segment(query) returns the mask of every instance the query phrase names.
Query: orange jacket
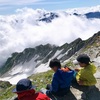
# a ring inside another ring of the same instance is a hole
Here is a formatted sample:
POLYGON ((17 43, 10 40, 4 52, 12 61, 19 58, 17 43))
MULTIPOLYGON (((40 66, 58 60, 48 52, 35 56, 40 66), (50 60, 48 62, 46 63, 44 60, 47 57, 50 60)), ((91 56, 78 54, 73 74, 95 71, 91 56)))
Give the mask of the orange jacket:
POLYGON ((70 71, 70 69, 66 67, 67 68, 61 68, 62 71, 66 72, 70 71))

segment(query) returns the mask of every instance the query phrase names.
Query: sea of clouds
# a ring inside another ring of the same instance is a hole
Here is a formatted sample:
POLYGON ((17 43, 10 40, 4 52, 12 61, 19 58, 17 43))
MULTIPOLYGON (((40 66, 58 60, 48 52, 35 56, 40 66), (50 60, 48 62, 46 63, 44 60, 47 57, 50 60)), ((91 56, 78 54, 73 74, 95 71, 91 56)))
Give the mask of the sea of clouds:
POLYGON ((16 11, 16 14, 10 15, 0 15, 0 66, 6 61, 8 57, 10 57, 12 53, 16 52, 20 52, 29 47, 34 47, 40 44, 44 44, 48 43, 52 44, 61 45, 67 42, 69 43, 76 39, 77 38, 87 39, 97 32, 100 31, 100 19, 88 19, 85 17, 80 17, 72 15, 65 14, 65 12, 63 11, 57 11, 60 17, 55 19, 50 23, 36 21, 40 19, 39 18, 43 17, 43 14, 48 12, 47 11, 38 9, 36 10, 35 10, 28 8, 24 8, 16 11))

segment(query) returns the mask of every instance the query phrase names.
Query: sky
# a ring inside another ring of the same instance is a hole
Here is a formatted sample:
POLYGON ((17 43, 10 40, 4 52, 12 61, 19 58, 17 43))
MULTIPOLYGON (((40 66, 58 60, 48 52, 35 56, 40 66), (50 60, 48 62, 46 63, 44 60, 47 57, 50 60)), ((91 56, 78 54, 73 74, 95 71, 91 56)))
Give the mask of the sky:
POLYGON ((26 7, 36 9, 40 8, 38 9, 53 10, 61 10, 69 8, 75 8, 84 7, 88 7, 93 6, 100 5, 100 0, 0 0, 0 15, 12 14, 16 12, 16 9, 20 9, 26 7))

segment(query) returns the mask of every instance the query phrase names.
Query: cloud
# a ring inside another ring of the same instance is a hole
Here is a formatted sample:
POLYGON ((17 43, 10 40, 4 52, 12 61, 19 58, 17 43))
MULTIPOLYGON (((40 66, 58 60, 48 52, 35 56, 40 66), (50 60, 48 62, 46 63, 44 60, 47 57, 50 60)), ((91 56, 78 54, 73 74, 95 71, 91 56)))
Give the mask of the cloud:
POLYGON ((30 4, 42 1, 44 0, 0 0, 0 4, 1 6, 8 5, 6 6, 13 5, 30 5, 30 4))
POLYGON ((88 19, 84 17, 79 17, 72 15, 66 15, 66 14, 62 12, 58 12, 58 13, 60 17, 52 21, 52 23, 39 22, 37 21, 42 15, 48 11, 38 9, 36 10, 25 8, 23 9, 17 10, 17 13, 14 15, 4 16, 0 16, 0 64, 3 64, 6 60, 9 56, 10 57, 13 52, 20 52, 26 48, 30 47, 34 47, 40 44, 44 44, 49 43, 59 45, 61 45, 67 42, 69 43, 79 37, 83 39, 87 39, 88 38, 100 30, 100 19, 88 19))
POLYGON ((21 8, 27 6, 34 5, 32 4, 38 3, 42 1, 45 1, 43 0, 0 0, 0 13, 3 14, 10 14, 14 12, 15 10, 16 9, 21 8))
POLYGON ((70 0, 66 0, 58 1, 54 1, 50 0, 52 1, 46 1, 46 0, 43 2, 38 2, 33 5, 42 5, 51 4, 49 5, 54 4, 61 4, 74 2, 76 1, 70 0))

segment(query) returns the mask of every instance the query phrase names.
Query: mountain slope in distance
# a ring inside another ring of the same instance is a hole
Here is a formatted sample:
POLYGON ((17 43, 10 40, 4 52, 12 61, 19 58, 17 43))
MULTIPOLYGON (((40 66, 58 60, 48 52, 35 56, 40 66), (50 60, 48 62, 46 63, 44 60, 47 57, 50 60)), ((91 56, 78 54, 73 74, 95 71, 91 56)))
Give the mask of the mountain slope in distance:
MULTIPOLYGON (((11 82, 12 84, 16 84, 16 83, 19 79, 28 77, 29 76, 33 74, 50 70, 49 66, 48 65, 49 61, 54 58, 58 58, 62 63, 68 61, 71 57, 76 58, 72 56, 75 55, 79 55, 81 53, 86 53, 93 58, 95 63, 97 61, 97 65, 100 63, 94 58, 100 59, 99 58, 99 45, 97 50, 97 44, 100 45, 99 37, 100 39, 100 32, 99 32, 97 33, 87 40, 83 41, 80 38, 76 40, 69 44, 67 43, 61 46, 49 45, 51 44, 44 45, 40 45, 34 48, 28 48, 23 51, 24 52, 18 53, 17 52, 12 54, 12 57, 8 58, 8 59, 5 64, 4 64, 0 70, 1 80, 7 80, 11 82), (89 51, 90 49, 90 47, 96 48, 96 50, 93 49, 93 51, 89 51), (94 54, 94 51, 96 56, 93 55, 94 54), (91 52, 93 52, 93 54, 90 53, 91 52), (17 81, 15 81, 16 79, 17 81)), ((71 61, 74 60, 73 58, 71 61)))

